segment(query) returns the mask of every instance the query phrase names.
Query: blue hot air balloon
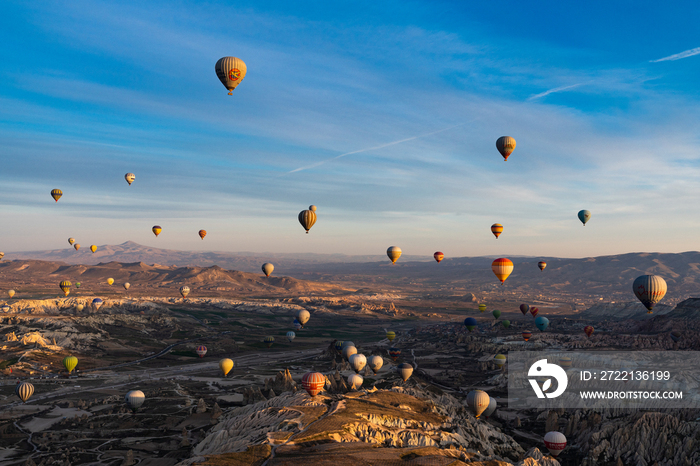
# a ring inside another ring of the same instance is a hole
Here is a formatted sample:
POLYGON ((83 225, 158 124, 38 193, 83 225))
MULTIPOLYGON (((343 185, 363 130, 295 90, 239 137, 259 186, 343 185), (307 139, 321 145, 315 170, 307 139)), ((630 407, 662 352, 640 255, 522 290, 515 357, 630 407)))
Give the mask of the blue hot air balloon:
POLYGON ((591 216, 591 212, 587 210, 582 210, 578 212, 578 217, 581 222, 582 222, 584 226, 589 221, 591 216))
POLYGON ((465 319, 464 324, 469 331, 471 333, 478 324, 477 320, 475 318, 469 317, 465 319))
POLYGON ((549 320, 546 317, 542 316, 537 316, 535 320, 535 324, 539 330, 543 331, 547 328, 549 324, 549 320))

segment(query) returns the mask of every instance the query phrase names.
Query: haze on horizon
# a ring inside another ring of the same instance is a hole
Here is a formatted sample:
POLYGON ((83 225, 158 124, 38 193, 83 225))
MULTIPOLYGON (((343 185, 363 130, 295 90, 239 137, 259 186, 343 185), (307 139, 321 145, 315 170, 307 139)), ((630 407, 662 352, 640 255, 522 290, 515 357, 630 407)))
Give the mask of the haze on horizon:
POLYGON ((700 8, 689 1, 630 9, 624 6, 498 3, 420 2, 269 4, 264 8, 256 2, 156 2, 147 6, 106 1, 32 5, 8 1, 0 18, 4 67, 0 79, 1 203, 5 216, 0 228, 3 252, 68 248, 67 237, 75 237, 84 247, 133 241, 147 246, 192 251, 377 254, 396 244, 409 256, 442 250, 449 257, 500 255, 580 257, 633 252, 679 252, 699 249, 694 233, 700 225, 698 142, 700 52, 695 25, 700 8), (230 98, 214 74, 214 62, 225 54, 241 57, 249 68, 245 79, 230 98), (318 205, 318 221, 307 236, 296 220, 297 213, 311 204, 318 205), (513 135, 518 147, 505 164, 495 148, 496 138, 513 135), (583 228, 575 215, 581 208, 592 211, 592 220, 583 228), (495 221, 505 226, 497 241, 488 229, 495 221), (65 193, 57 204, 48 196, 53 187, 65 193), (126 171, 137 175, 131 187, 123 179, 126 171), (150 231, 155 223, 164 227, 158 239, 150 231), (203 242, 196 234, 201 227, 209 232, 203 242))

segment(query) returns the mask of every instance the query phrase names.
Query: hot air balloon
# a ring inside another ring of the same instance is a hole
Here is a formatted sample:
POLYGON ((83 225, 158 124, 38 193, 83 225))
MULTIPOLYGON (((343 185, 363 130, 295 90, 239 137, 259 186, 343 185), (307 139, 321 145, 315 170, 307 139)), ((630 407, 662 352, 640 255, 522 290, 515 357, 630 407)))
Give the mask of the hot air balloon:
POLYGON ((65 293, 63 294, 67 297, 68 296, 70 292, 71 282, 69 281, 61 281, 59 284, 60 289, 65 293))
POLYGON ((113 285, 114 281, 114 279, 113 278, 109 278, 108 277, 107 282, 110 286, 113 285))
POLYGON ((588 325, 583 328, 584 332, 587 336, 589 339, 591 335, 592 335, 594 331, 594 327, 588 325))
POLYGON ((344 349, 349 346, 355 346, 354 342, 347 340, 348 341, 343 341, 342 345, 342 349, 344 349))
POLYGON ((124 289, 128 291, 128 290, 130 287, 130 283, 127 282, 123 284, 124 289))
POLYGON ((334 344, 334 346, 335 350, 339 352, 339 353, 342 352, 344 342, 339 340, 336 340, 334 344))
POLYGON ((535 324, 537 328, 541 331, 545 331, 549 324, 549 320, 546 317, 542 316, 538 316, 535 320, 535 324))
POLYGON ((317 206, 313 205, 310 205, 309 208, 312 212, 316 212, 317 210, 317 206))
POLYGON ((501 234, 503 231, 503 226, 500 224, 496 223, 491 226, 491 231, 497 239, 501 234))
POLYGON ((483 313, 483 311, 484 313, 487 307, 486 304, 479 304, 478 307, 479 311, 483 313))
POLYGON ((530 308, 531 307, 527 304, 521 304, 519 308, 523 315, 525 315, 529 312, 530 308))
POLYGON ((90 248, 91 252, 94 253, 96 252, 97 248, 97 246, 95 245, 91 245, 90 248))
POLYGON ((363 377, 360 375, 356 373, 357 374, 350 374, 348 377, 348 383, 349 389, 354 390, 359 390, 361 387, 363 383, 363 377))
POLYGON ((300 323, 302 326, 306 325, 310 318, 310 314, 308 310, 302 309, 297 314, 297 319, 300 323))
POLYGON ((295 318, 293 322, 293 325, 296 330, 300 330, 302 327, 301 323, 295 318))
POLYGON ((392 263, 396 263, 396 262, 399 258, 401 256, 402 252, 400 248, 396 246, 392 246, 387 249, 387 255, 390 259, 392 263))
POLYGON ((567 440, 565 436, 561 433, 556 431, 552 431, 547 433, 544 437, 544 442, 551 455, 555 458, 565 449, 567 444, 567 440))
POLYGON ((393 331, 389 331, 386 333, 386 337, 390 342, 394 340, 396 336, 395 332, 393 331))
POLYGON ((270 348, 272 345, 274 341, 274 337, 270 336, 266 336, 268 337, 265 337, 264 341, 267 347, 270 348))
POLYGON ((531 307, 530 310, 531 315, 536 318, 538 313, 539 312, 537 307, 531 307))
POLYGON ((487 419, 494 413, 497 408, 497 404, 496 400, 492 397, 490 397, 488 406, 481 415, 487 419))
POLYGON ((12 299, 15 294, 15 290, 11 289, 9 290, 8 291, 8 296, 12 299))
POLYGON ((468 393, 467 398, 467 404, 474 414, 476 418, 479 418, 482 414, 488 407, 490 402, 490 398, 488 394, 481 390, 475 390, 468 393))
POLYGON ((499 152, 503 157, 505 162, 516 147, 516 143, 515 139, 509 136, 501 136, 496 142, 496 146, 499 152))
POLYGON ((183 299, 186 299, 188 295, 190 292, 190 288, 187 286, 181 286, 179 289, 180 294, 182 295, 183 299))
POLYGON ((294 339, 296 335, 295 332, 291 331, 288 331, 286 334, 286 336, 289 342, 292 342, 294 339))
POLYGON ((591 216, 591 212, 587 210, 582 210, 578 212, 578 216, 579 220, 583 223, 583 227, 589 221, 591 216))
POLYGON ((305 229, 307 234, 308 234, 311 227, 315 224, 317 217, 315 212, 315 206, 310 206, 310 208, 306 210, 301 211, 298 216, 298 219, 303 228, 305 229), (312 211, 311 207, 314 207, 312 211))
POLYGON ((274 265, 270 263, 264 263, 262 266, 262 270, 266 277, 269 277, 273 271, 274 269, 274 265))
POLYGON ((501 282, 503 284, 508 277, 512 272, 514 267, 512 261, 506 258, 500 258, 493 261, 492 266, 492 271, 501 282))
POLYGON ((27 400, 33 395, 34 391, 34 387, 31 383, 27 382, 20 382, 15 388, 15 394, 19 397, 22 402, 26 403, 27 400))
POLYGON ((0 306, 0 310, 4 313, 6 313, 10 311, 10 306, 6 304, 2 304, 4 305, 0 306))
POLYGON ((84 305, 82 304, 78 304, 76 307, 76 311, 78 312, 82 312, 84 309, 84 305))
POLYGON ((71 238, 68 239, 68 241, 71 246, 75 243, 75 239, 71 237, 71 238))
POLYGON ((152 227, 152 230, 156 237, 161 233, 162 229, 160 226, 156 225, 152 227))
POLYGON ((57 202, 61 198, 63 194, 61 190, 59 189, 54 189, 51 191, 51 195, 53 199, 57 202))
POLYGON ((499 310, 494 310, 493 312, 492 310, 492 314, 496 320, 497 319, 500 317, 501 313, 501 311, 499 310))
POLYGON ((674 342, 678 342, 681 338, 682 336, 681 332, 677 331, 673 331, 669 333, 671 338, 674 342))
POLYGON ((523 339, 527 342, 531 338, 532 334, 530 331, 523 331, 522 334, 523 339))
POLYGON ((309 395, 313 397, 317 395, 321 391, 325 385, 326 379, 324 375, 318 372, 310 372, 305 374, 302 378, 302 385, 309 395))
POLYGON ((103 304, 104 303, 102 299, 98 298, 94 298, 96 299, 93 299, 92 304, 96 312, 97 311, 100 310, 99 309, 103 304))
POLYGON ((633 285, 633 290, 636 296, 648 310, 648 313, 652 313, 653 308, 665 295, 667 291, 667 286, 665 280, 661 277, 657 275, 642 275, 634 280, 633 285))
POLYGON ((505 365, 506 361, 506 356, 502 354, 498 354, 494 357, 494 361, 496 365, 500 368, 501 368, 505 365))
POLYGON ((62 363, 68 372, 69 374, 74 370, 78 363, 78 361, 77 357, 70 355, 72 356, 66 356, 62 361, 62 363))
POLYGON ((206 355, 207 351, 207 347, 202 345, 198 346, 197 346, 195 350, 196 354, 201 358, 202 358, 206 355))
POLYGON ((74 248, 77 252, 80 249, 81 245, 77 243, 74 244, 74 248))
POLYGON ((347 360, 349 361, 350 357, 357 353, 357 348, 354 346, 345 346, 342 351, 343 357, 347 360))
POLYGON ((477 319, 471 318, 473 317, 469 317, 464 320, 464 324, 470 333, 474 330, 478 324, 476 320, 477 319))
POLYGON ((219 367, 225 378, 230 371, 231 371, 234 366, 234 361, 228 358, 224 358, 219 361, 219 367))
POLYGON ((0 252, 0 259, 1 261, 4 256, 5 255, 4 252, 0 252))
POLYGON ((200 230, 199 230, 198 234, 203 241, 204 238, 207 234, 206 230, 202 230, 204 229, 200 230))
POLYGON ((435 252, 433 256, 434 256, 434 258, 438 263, 442 261, 444 257, 444 255, 442 252, 438 251, 439 252, 435 252))
POLYGON ((215 69, 217 76, 225 87, 229 91, 228 95, 232 95, 232 91, 239 85, 246 75, 247 69, 246 64, 240 58, 228 56, 220 58, 215 65, 215 69))
POLYGON ((541 271, 542 271, 546 268, 547 264, 547 263, 543 261, 539 261, 541 262, 538 262, 538 266, 541 271))
POLYGON ((413 366, 410 364, 405 362, 397 366, 398 371, 404 382, 406 382, 411 376, 413 372, 413 366))
POLYGON ((570 368, 572 365, 572 358, 567 356, 563 356, 559 358, 558 363, 561 367, 566 368, 570 368))
POLYGON ((509 320, 505 320, 501 321, 501 323, 506 329, 509 328, 509 327, 511 323, 509 320))
POLYGON ((80 288, 81 284, 80 282, 76 282, 76 288, 80 288))
POLYGON ((132 183, 135 179, 135 175, 132 173, 126 173, 124 177, 128 184, 131 185, 132 183))
POLYGON ((383 359, 381 356, 377 355, 373 355, 368 359, 367 363, 370 368, 373 372, 376 375, 383 365, 383 359))
POLYGON ((140 390, 131 390, 125 395, 125 400, 128 406, 135 412, 142 406, 145 401, 145 397, 144 393, 140 390))
POLYGON ((389 349, 388 352, 393 361, 395 362, 401 354, 401 350, 393 347, 389 349))
POLYGON ((365 367, 367 362, 366 357, 362 354, 354 354, 349 357, 348 361, 350 365, 357 374, 365 367))

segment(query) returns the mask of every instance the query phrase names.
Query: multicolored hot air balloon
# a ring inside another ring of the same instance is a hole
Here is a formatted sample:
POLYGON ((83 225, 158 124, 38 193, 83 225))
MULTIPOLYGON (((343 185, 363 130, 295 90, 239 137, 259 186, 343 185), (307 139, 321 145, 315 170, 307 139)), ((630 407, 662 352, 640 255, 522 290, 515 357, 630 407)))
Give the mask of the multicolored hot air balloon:
POLYGON ((501 235, 503 231, 503 226, 500 224, 496 223, 491 226, 491 231, 496 238, 497 240, 500 235, 501 235))
POLYGON ((128 184, 131 185, 135 179, 135 175, 132 173, 126 173, 124 177, 128 184))
POLYGON ((480 417, 488 407, 490 402, 490 397, 485 391, 481 390, 476 390, 469 392, 466 399, 468 407, 472 410, 476 418, 480 417))
POLYGON ((478 324, 478 323, 475 318, 469 317, 464 320, 464 324, 470 333, 474 330, 478 324))
POLYGON ((549 324, 549 320, 546 317, 542 316, 538 316, 535 320, 535 324, 537 328, 541 331, 545 331, 549 324))
POLYGON ((234 361, 228 358, 224 358, 219 361, 219 367, 222 372, 224 377, 226 377, 229 372, 231 371, 234 366, 234 361))
POLYGON ((67 281, 61 281, 59 284, 60 289, 65 293, 63 294, 67 297, 69 295, 70 291, 70 287, 72 286, 71 282, 66 280, 67 281))
POLYGON ((68 241, 71 246, 75 243, 75 239, 71 237, 71 238, 68 239, 68 241))
POLYGON ((499 310, 496 310, 492 311, 492 314, 496 320, 500 317, 501 313, 501 311, 499 310))
POLYGON ((272 336, 268 336, 266 337, 265 337, 264 341, 267 347, 270 348, 272 345, 274 341, 274 337, 272 336))
POLYGON ((401 256, 402 252, 400 248, 396 246, 392 246, 387 249, 387 255, 390 259, 392 263, 396 263, 396 262, 399 258, 401 256))
POLYGON ((438 251, 433 254, 434 258, 438 263, 442 261, 444 257, 444 255, 442 252, 438 251))
POLYGON ((546 268, 547 264, 545 261, 540 261, 539 263, 538 261, 538 266, 541 271, 542 271, 546 268))
POLYGON ((62 363, 68 372, 69 374, 74 370, 78 363, 78 361, 77 357, 70 355, 72 356, 66 356, 62 361, 62 363))
POLYGON ((393 361, 395 362, 401 354, 401 350, 393 347, 389 349, 388 352, 393 361))
POLYGON ((390 342, 394 340, 396 336, 395 332, 393 331, 387 331, 386 336, 386 337, 390 342))
POLYGON ((294 340, 296 336, 295 332, 291 331, 288 331, 286 334, 286 336, 288 340, 290 343, 294 340))
POLYGON ((398 371, 404 382, 406 382, 411 376, 413 372, 413 366, 410 364, 405 362, 397 366, 398 371))
POLYGON ((523 331, 522 334, 523 339, 527 342, 531 338, 532 334, 532 332, 528 331, 523 331))
POLYGON ((591 335, 592 335, 594 331, 594 327, 588 325, 583 328, 584 332, 587 336, 589 339, 591 335))
POLYGON ((310 314, 308 310, 303 309, 297 312, 297 320, 301 323, 302 327, 307 324, 310 318, 310 314))
POLYGON ((649 314, 651 314, 654 306, 656 304, 664 297, 667 291, 667 285, 664 279, 657 275, 642 275, 635 279, 633 283, 633 291, 636 296, 647 309, 649 314))
POLYGON ((334 344, 334 347, 337 352, 341 353, 343 348, 343 343, 345 342, 338 340, 336 340, 334 344))
POLYGON ((108 277, 107 282, 110 286, 113 285, 114 281, 114 279, 113 278, 109 278, 108 277))
POLYGON ((9 291, 8 289, 8 294, 9 298, 13 298, 13 297, 15 294, 15 290, 11 289, 9 291))
POLYGON ((582 210, 578 212, 578 216, 579 220, 583 223, 583 227, 590 220, 591 216, 591 212, 587 210, 582 210))
POLYGON ((143 405, 145 401, 145 397, 144 393, 140 390, 131 390, 125 395, 125 400, 128 406, 135 412, 143 405))
POLYGON ((95 245, 91 245, 90 248, 91 252, 94 253, 96 252, 97 248, 97 246, 95 245))
POLYGON ((303 328, 303 327, 296 317, 293 322, 293 327, 294 325, 295 330, 299 330, 303 328))
POLYGON ((202 230, 204 229, 200 230, 199 230, 198 234, 202 240, 204 239, 207 234, 206 230, 202 230))
POLYGON ((325 387, 326 379, 324 375, 318 372, 310 372, 305 374, 302 378, 302 386, 307 392, 310 396, 314 397, 325 387))
POLYGON ((487 307, 486 304, 479 304, 478 307, 479 311, 483 313, 483 311, 484 313, 487 307))
POLYGON ((156 237, 158 237, 162 230, 162 227, 156 225, 152 227, 152 230, 156 237))
POLYGON ((532 316, 532 317, 536 318, 539 312, 537 307, 532 307, 530 308, 530 312, 532 316))
POLYGON ((61 198, 63 194, 61 190, 59 189, 54 189, 51 191, 51 195, 53 199, 57 202, 61 198))
POLYGON ((246 64, 239 58, 230 56, 219 58, 215 65, 215 71, 217 76, 225 87, 229 91, 228 95, 232 95, 232 91, 239 85, 246 75, 247 69, 246 64))
POLYGON ((514 267, 512 261, 506 258, 500 258, 492 261, 492 271, 501 282, 503 284, 508 277, 512 272, 514 267))
POLYGON ((382 357, 378 355, 373 355, 368 359, 367 363, 370 368, 373 372, 376 375, 383 365, 383 361, 384 362, 382 357))
POLYGON ((365 367, 367 362, 366 357, 362 354, 356 353, 349 357, 348 361, 350 365, 357 374, 365 367))
POLYGON ((494 361, 497 366, 497 367, 502 368, 505 364, 507 359, 505 355, 501 354, 497 354, 494 358, 494 361))
POLYGON ((530 306, 527 304, 521 304, 519 308, 522 314, 526 316, 530 309, 530 306))
POLYGON ((298 219, 303 228, 305 229, 307 234, 308 234, 311 227, 316 223, 317 217, 315 212, 316 208, 314 206, 310 206, 310 208, 306 210, 301 211, 298 216, 298 219), (313 211, 311 208, 313 207, 313 211))
POLYGON ((364 380, 362 376, 357 373, 353 374, 348 375, 348 388, 351 390, 358 390, 360 389, 362 385, 364 380))
POLYGON ((190 288, 187 286, 181 286, 179 289, 179 291, 184 300, 185 300, 190 292, 190 288))
POLYGON ((74 244, 74 248, 77 252, 80 249, 81 245, 77 243, 74 244))
POLYGON ((552 431, 547 433, 544 437, 544 442, 552 457, 556 458, 566 447, 567 443, 566 437, 561 433, 556 431, 552 431))
POLYGON ((202 345, 198 346, 197 346, 195 350, 196 354, 201 358, 202 358, 206 355, 207 351, 207 347, 202 345))
POLYGON ((503 157, 505 162, 516 147, 516 143, 515 139, 509 136, 501 136, 496 142, 496 146, 499 152, 503 157))
POLYGON ((566 368, 570 368, 572 365, 572 358, 567 356, 563 356, 559 358, 558 363, 561 367, 566 368))
POLYGON ((274 270, 274 265, 270 263, 264 263, 262 266, 262 270, 266 277, 269 277, 274 270))
POLYGON ((33 395, 34 391, 34 387, 31 383, 27 382, 20 382, 15 388, 15 393, 20 399, 24 403, 33 395))
POLYGON ((97 312, 104 303, 104 301, 103 300, 99 298, 96 298, 92 300, 92 305, 94 308, 97 312))

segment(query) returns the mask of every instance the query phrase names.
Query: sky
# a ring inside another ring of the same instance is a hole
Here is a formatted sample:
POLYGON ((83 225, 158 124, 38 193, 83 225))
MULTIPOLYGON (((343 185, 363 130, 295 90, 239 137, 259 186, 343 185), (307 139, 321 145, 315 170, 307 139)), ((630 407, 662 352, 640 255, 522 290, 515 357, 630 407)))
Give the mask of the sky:
POLYGON ((179 1, 155 2, 3 2, 0 8, 0 209, 0 250, 6 252, 67 248, 69 236, 85 246, 135 241, 148 246, 199 251, 382 254, 394 244, 410 255, 430 255, 438 249, 448 256, 509 255, 579 257, 636 252, 679 252, 699 249, 696 231, 700 228, 699 140, 700 6, 695 2, 474 2, 432 1, 339 2, 179 1), (247 63, 247 75, 230 97, 213 70, 222 56, 237 56, 247 63), (505 163, 494 143, 504 134, 516 138, 517 148, 505 163), (307 236, 296 216, 313 203, 319 219, 307 236), (580 209, 589 209, 593 216, 584 229, 576 216, 580 209), (497 241, 489 228, 496 221, 505 227, 497 241), (57 204, 48 194, 55 187, 65 193, 57 204), (136 173, 133 186, 123 180, 126 172, 136 173), (150 230, 156 224, 164 228, 157 239, 150 230), (209 232, 203 242, 196 233, 200 228, 209 232))

